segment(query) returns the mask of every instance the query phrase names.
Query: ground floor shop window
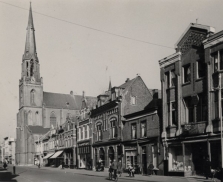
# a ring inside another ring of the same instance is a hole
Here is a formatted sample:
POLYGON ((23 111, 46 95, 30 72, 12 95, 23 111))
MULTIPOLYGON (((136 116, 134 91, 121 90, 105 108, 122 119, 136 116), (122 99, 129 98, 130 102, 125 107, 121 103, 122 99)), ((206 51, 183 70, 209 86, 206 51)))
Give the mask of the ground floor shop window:
POLYGON ((182 146, 173 146, 169 148, 169 171, 184 171, 183 156, 182 146))
POLYGON ((137 165, 137 154, 136 150, 128 150, 130 151, 126 151, 126 156, 125 154, 126 158, 126 167, 127 169, 130 164, 133 166, 137 165))

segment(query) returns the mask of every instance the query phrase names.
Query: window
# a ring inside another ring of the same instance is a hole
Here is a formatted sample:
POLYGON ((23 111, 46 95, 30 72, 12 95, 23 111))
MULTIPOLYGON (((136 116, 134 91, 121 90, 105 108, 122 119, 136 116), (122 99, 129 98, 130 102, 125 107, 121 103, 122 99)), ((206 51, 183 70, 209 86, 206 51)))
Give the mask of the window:
POLYGON ((89 125, 87 125, 87 138, 89 138, 89 125))
POLYGON ((171 70, 171 84, 172 88, 174 86, 176 86, 176 79, 175 70, 171 70))
POLYGON ((191 81, 191 74, 190 65, 189 64, 183 67, 183 83, 186 83, 191 81))
POLYGON ((102 139, 102 124, 101 123, 96 126, 97 132, 97 141, 101 141, 102 139))
POLYGON ((114 117, 110 119, 111 129, 110 134, 111 138, 116 138, 117 136, 117 126, 116 128, 117 122, 117 118, 114 117))
POLYGON ((176 86, 176 79, 175 70, 174 69, 170 71, 167 71, 165 74, 166 78, 166 82, 167 86, 166 84, 167 88, 168 88, 176 86))
POLYGON ((167 88, 170 88, 170 75, 169 71, 165 73, 166 78, 167 88))
POLYGON ((79 140, 81 140, 81 127, 79 127, 79 134, 78 137, 79 135, 79 140))
POLYGON ((205 74, 205 64, 201 61, 203 60, 198 60, 197 63, 197 78, 202 78, 205 74))
POLYGON ((171 112, 172 116, 171 115, 172 119, 171 118, 172 122, 171 120, 171 125, 176 125, 177 127, 177 123, 176 119, 177 121, 176 116, 176 103, 175 102, 171 102, 171 110, 172 114, 171 112))
POLYGON ((186 116, 186 122, 189 123, 193 122, 193 106, 191 100, 192 102, 191 97, 187 97, 185 98, 184 99, 186 106, 186 114, 185 112, 186 116))
POLYGON ((30 99, 31 105, 34 105, 35 103, 35 90, 31 90, 30 95, 30 99))
POLYGON ((141 137, 146 137, 146 121, 142 121, 141 124, 141 137))
POLYGON ((88 135, 87 132, 88 134, 87 129, 87 125, 84 126, 85 130, 85 140, 88 136, 86 135, 88 135))
POLYGON ((223 51, 218 52, 220 51, 216 52, 217 53, 213 54, 212 58, 213 56, 214 66, 214 72, 218 71, 219 70, 223 70, 223 51))
POLYGON ((136 97, 135 96, 131 96, 131 105, 136 105, 136 97))
POLYGON ((203 94, 199 94, 198 97, 199 97, 199 101, 197 107, 197 119, 198 123, 200 121, 205 121, 206 119, 205 115, 206 117, 206 111, 207 113, 206 107, 204 103, 204 99, 203 94))
POLYGON ((35 116, 36 121, 36 125, 40 125, 40 120, 38 111, 36 111, 35 116))
POLYGON ((135 123, 131 125, 132 135, 132 139, 136 139, 136 123, 135 123))
POLYGON ((214 66, 214 72, 218 71, 218 54, 214 54, 213 56, 214 66))
POLYGON ((83 135, 84 129, 85 128, 81 127, 81 138, 82 140, 84 136, 83 135))
POLYGON ((52 112, 50 116, 50 127, 54 126, 52 127, 56 128, 56 117, 54 112, 52 112))

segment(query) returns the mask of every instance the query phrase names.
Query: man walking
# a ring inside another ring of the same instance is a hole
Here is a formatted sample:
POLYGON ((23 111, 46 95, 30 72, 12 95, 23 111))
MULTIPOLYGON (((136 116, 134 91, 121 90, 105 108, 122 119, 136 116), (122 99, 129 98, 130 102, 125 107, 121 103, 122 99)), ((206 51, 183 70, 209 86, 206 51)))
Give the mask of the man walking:
POLYGON ((207 156, 204 164, 204 171, 206 179, 208 179, 209 175, 210 177, 211 167, 211 163, 209 159, 209 156, 207 156))
POLYGON ((114 177, 116 180, 117 176, 117 163, 115 159, 114 158, 112 165, 111 166, 113 170, 114 174, 114 177))
POLYGON ((119 175, 119 177, 121 177, 122 171, 122 163, 120 159, 117 165, 117 171, 119 175))

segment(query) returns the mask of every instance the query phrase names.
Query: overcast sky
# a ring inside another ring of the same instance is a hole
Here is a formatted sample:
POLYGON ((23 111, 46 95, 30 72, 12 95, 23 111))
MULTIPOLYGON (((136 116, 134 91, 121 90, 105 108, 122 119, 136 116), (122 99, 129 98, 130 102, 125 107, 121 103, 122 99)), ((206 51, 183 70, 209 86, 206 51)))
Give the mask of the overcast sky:
MULTIPOLYGON (((178 39, 191 22, 195 23, 198 18, 198 23, 215 27, 217 32, 223 29, 223 0, 188 0, 186 1, 176 0, 74 0, 32 0, 32 6, 38 56, 40 63, 40 73, 43 78, 44 91, 69 94, 72 89, 75 94, 82 94, 83 89, 87 95, 96 96, 103 92, 108 88, 109 76, 111 76, 112 86, 119 86, 128 78, 133 79, 138 73, 149 88, 156 88, 160 89, 160 76, 158 61, 159 60, 175 52, 173 48, 178 39), (155 46, 154 44, 163 45, 161 46, 155 46)), ((22 57, 25 46, 26 29, 28 21, 29 0, 0 0, 0 141, 6 136, 15 136, 16 120, 16 115, 19 107, 18 95, 19 91, 18 86, 21 75, 21 69, 22 57)))

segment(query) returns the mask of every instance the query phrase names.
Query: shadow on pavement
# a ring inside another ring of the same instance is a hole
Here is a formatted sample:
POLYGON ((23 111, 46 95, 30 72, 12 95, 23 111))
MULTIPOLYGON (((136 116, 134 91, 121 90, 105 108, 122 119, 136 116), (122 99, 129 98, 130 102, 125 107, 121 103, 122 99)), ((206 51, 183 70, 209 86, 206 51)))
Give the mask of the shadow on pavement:
POLYGON ((18 176, 19 175, 13 175, 11 172, 4 169, 1 169, 0 167, 0 181, 15 182, 16 182, 18 181, 12 178, 14 178, 18 176))

